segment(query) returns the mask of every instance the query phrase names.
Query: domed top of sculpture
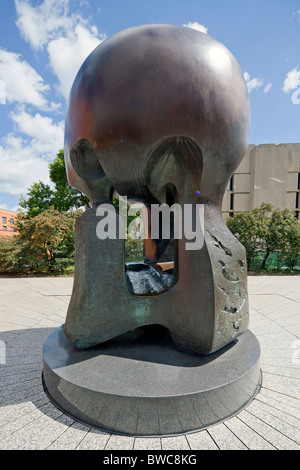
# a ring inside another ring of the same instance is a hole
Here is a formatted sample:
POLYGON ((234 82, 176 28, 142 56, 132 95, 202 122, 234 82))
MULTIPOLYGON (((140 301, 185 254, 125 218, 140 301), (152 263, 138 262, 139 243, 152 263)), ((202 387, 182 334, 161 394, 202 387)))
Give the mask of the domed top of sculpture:
POLYGON ((224 45, 207 35, 188 27, 168 25, 145 25, 124 30, 101 43, 89 56, 83 64, 74 82, 69 99, 66 119, 65 154, 69 183, 84 192, 84 182, 73 167, 70 156, 71 149, 82 139, 87 140, 110 182, 120 193, 139 196, 145 192, 145 169, 148 155, 161 139, 176 136, 191 139, 200 148, 203 160, 203 170, 201 188, 201 202, 221 203, 228 180, 247 151, 250 114, 248 92, 242 72, 234 57, 224 45))

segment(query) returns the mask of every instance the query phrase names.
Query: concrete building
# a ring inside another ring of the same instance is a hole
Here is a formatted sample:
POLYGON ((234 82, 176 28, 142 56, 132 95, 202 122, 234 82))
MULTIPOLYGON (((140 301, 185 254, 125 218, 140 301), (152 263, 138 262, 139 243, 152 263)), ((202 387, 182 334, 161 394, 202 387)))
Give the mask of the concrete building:
POLYGON ((0 209, 0 236, 13 236, 17 234, 18 233, 16 229, 16 219, 18 215, 16 212, 8 211, 9 210, 0 209))
POLYGON ((231 179, 226 190, 223 202, 223 214, 224 218, 238 211, 248 211, 259 206, 264 202, 270 203, 281 209, 286 208, 295 212, 295 216, 300 220, 300 143, 274 145, 276 144, 249 145, 248 152, 231 179))

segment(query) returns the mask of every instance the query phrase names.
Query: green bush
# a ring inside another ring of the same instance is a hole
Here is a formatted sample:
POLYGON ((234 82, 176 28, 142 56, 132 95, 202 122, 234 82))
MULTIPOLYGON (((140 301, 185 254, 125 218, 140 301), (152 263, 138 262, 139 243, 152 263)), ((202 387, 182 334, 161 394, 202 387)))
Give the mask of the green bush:
POLYGON ((82 211, 71 211, 61 213, 53 208, 46 210, 34 217, 25 216, 19 217, 18 224, 19 234, 12 238, 2 237, 0 240, 0 268, 2 272, 13 273, 42 273, 63 274, 65 270, 74 264, 74 255, 75 221, 82 211))
POLYGON ((242 243, 246 250, 248 267, 248 270, 274 272, 291 272, 298 271, 298 265, 300 262, 300 225, 293 212, 286 209, 282 210, 274 207, 270 204, 263 203, 260 207, 247 212, 238 212, 227 219, 226 224, 235 237, 242 243))
POLYGON ((126 261, 130 262, 131 261, 135 261, 142 260, 143 258, 143 252, 144 240, 142 239, 134 239, 128 236, 125 242, 125 257, 126 261))

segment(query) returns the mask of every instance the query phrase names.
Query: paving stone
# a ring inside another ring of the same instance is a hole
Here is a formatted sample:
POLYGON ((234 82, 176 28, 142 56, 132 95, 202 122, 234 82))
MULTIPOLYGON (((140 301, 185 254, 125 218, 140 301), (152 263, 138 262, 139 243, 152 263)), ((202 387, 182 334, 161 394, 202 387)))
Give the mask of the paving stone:
POLYGON ((81 424, 73 422, 64 432, 47 447, 47 450, 75 450, 87 434, 89 432, 90 428, 81 424))
POLYGON ((238 415, 241 420, 246 424, 254 431, 262 437, 266 439, 268 442, 279 450, 300 450, 300 446, 280 432, 259 418, 250 413, 246 409, 238 415))
POLYGON ((277 391, 295 398, 300 399, 300 382, 298 379, 294 379, 289 377, 285 377, 278 375, 263 373, 263 387, 266 388, 277 391))
POLYGON ((300 336, 300 301, 299 276, 248 276, 250 310, 250 329, 256 334, 262 349, 261 364, 263 375, 262 388, 254 400, 236 416, 207 430, 180 436, 159 438, 138 438, 114 435, 96 430, 75 422, 55 407, 44 393, 41 380, 42 362, 42 349, 45 340, 54 329, 64 323, 73 285, 73 278, 0 278, 1 307, 0 312, 0 340, 5 342, 7 363, 0 366, 0 449, 18 449, 137 450, 196 450, 241 449, 261 450, 266 449, 299 449, 300 415, 300 354, 297 349, 300 336))
POLYGON ((111 435, 105 447, 105 450, 120 450, 118 449, 125 450, 132 450, 134 445, 134 438, 132 437, 123 436, 115 435, 111 435))
POLYGON ((163 450, 190 450, 190 447, 187 439, 186 436, 178 436, 174 437, 169 437, 163 438, 161 439, 162 447, 163 450))
POLYGON ((266 348, 262 349, 261 359, 263 360, 267 358, 276 358, 285 360, 286 365, 288 359, 288 366, 290 367, 294 367, 293 360, 294 349, 291 347, 287 347, 287 344, 285 348, 286 349, 277 349, 274 344, 274 346, 275 347, 266 349, 266 348))
POLYGON ((93 430, 91 429, 85 436, 75 449, 78 450, 103 450, 105 447, 110 437, 110 434, 101 432, 102 431, 93 430))
POLYGON ((24 329, 24 327, 25 326, 16 324, 3 321, 1 321, 1 316, 0 319, 0 331, 3 332, 7 332, 13 330, 20 330, 20 331, 24 329))
POLYGON ((290 364, 286 364, 286 367, 282 366, 266 365, 264 362, 261 366, 264 373, 268 373, 271 374, 276 375, 280 374, 280 376, 293 378, 300 379, 300 369, 292 368, 289 367, 290 364))
MULTIPOLYGON (((28 424, 32 424, 33 428, 35 425, 35 421, 36 421, 43 416, 42 410, 37 408, 31 409, 19 409, 16 405, 15 413, 19 414, 12 416, 12 412, 10 415, 10 419, 5 424, 0 427, 0 439, 4 439, 12 435, 12 439, 15 432, 19 430, 23 430, 23 428, 29 429, 28 424)), ((0 448, 1 446, 1 440, 0 442, 0 448)))
MULTIPOLYGON (((68 418, 56 409, 51 415, 50 413, 46 414, 39 413, 39 417, 38 417, 29 423, 23 426, 5 438, 0 441, 0 449, 4 450, 21 448, 22 450, 33 449, 45 449, 48 444, 54 440, 47 442, 47 436, 49 438, 49 431, 53 435, 52 431, 54 427, 57 427, 57 423, 60 424, 57 420, 59 418, 63 420, 68 418)), ((60 431, 63 432, 64 428, 60 427, 60 431)))
POLYGON ((255 309, 259 309, 260 313, 264 308, 269 308, 269 307, 278 305, 278 304, 281 300, 282 299, 278 296, 274 295, 275 296, 265 295, 251 295, 250 298, 250 306, 255 309))
POLYGON ((271 406, 265 404, 258 401, 254 401, 247 407, 247 411, 253 414, 257 417, 297 443, 300 444, 300 421, 296 418, 285 413, 271 406))
POLYGON ((160 438, 135 438, 134 446, 134 450, 161 450, 162 447, 160 438))
POLYGON ((263 351, 261 355, 261 362, 262 366, 275 367, 277 372, 284 368, 288 367, 289 369, 293 370, 297 377, 297 373, 300 369, 299 365, 293 363, 293 356, 294 350, 291 349, 285 357, 280 357, 272 355, 267 354, 263 351), (287 360, 288 358, 289 362, 287 364, 287 360))
MULTIPOLYGON (((299 315, 300 313, 296 314, 287 314, 280 319, 276 320, 276 323, 284 328, 286 328, 289 326, 293 326, 298 325, 299 327, 299 315)), ((299 312, 300 310, 300 302, 299 304, 299 312)))
POLYGON ((188 434, 186 437, 188 442, 191 449, 192 450, 219 450, 219 448, 209 433, 205 430, 197 433, 188 434))
POLYGON ((213 439, 216 443, 220 450, 247 450, 247 446, 245 446, 237 436, 223 423, 218 425, 217 425, 208 429, 208 433, 213 439))
POLYGON ((43 450, 48 448, 51 443, 65 432, 66 426, 70 426, 70 418, 62 414, 61 416, 54 420, 52 419, 47 419, 48 417, 43 418, 44 422, 39 429, 40 422, 37 426, 40 432, 34 434, 31 432, 26 435, 26 441, 23 440, 19 446, 20 450, 43 450))
POLYGON ((272 445, 263 437, 258 434, 251 428, 238 418, 238 414, 237 417, 234 417, 226 422, 225 425, 227 427, 240 439, 249 450, 276 450, 276 448, 272 445))
POLYGON ((261 401, 265 401, 266 403, 270 403, 271 406, 274 401, 279 409, 283 408, 283 411, 287 410, 290 414, 294 415, 300 419, 300 400, 278 392, 273 390, 265 389, 267 388, 262 388, 257 398, 261 401))
POLYGON ((261 322, 255 324, 255 326, 252 326, 251 331, 257 336, 260 341, 260 335, 269 335, 275 333, 280 333, 282 332, 282 328, 278 325, 274 323, 269 320, 264 321, 266 322, 259 321, 261 322))
POLYGON ((41 385, 40 380, 30 380, 16 384, 12 387, 4 387, 6 386, 0 388, 0 406, 9 404, 13 403, 17 403, 20 401, 28 401, 27 399, 31 397, 31 395, 37 392, 37 390, 41 390, 41 385))
POLYGON ((285 326, 285 330, 291 332, 291 333, 299 338, 300 338, 300 325, 292 324, 294 325, 291 325, 285 326))

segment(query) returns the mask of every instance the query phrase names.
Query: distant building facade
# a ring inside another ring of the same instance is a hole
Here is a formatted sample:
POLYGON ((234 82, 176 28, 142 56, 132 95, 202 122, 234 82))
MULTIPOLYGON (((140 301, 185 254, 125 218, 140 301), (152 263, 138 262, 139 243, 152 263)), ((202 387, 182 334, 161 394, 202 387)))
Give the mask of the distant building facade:
POLYGON ((18 216, 19 215, 15 212, 9 211, 8 210, 0 209, 0 236, 15 236, 18 232, 16 226, 16 220, 18 216))
POLYGON ((281 209, 288 209, 295 212, 295 216, 300 220, 300 143, 274 145, 276 144, 249 145, 247 153, 245 157, 231 179, 229 183, 224 196, 222 209, 224 218, 230 216, 239 211, 248 211, 259 206, 264 202, 270 203, 281 209))

